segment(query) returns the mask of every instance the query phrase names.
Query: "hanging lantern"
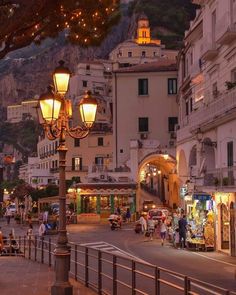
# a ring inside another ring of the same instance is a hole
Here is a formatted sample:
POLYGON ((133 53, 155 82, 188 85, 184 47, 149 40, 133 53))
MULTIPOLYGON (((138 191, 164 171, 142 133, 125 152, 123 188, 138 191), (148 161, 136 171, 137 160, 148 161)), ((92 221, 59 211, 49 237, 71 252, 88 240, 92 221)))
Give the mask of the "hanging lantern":
POLYGON ((55 95, 52 89, 52 85, 48 87, 48 92, 45 92, 47 93, 41 95, 39 99, 39 103, 41 111, 42 116, 46 123, 50 124, 57 120, 59 116, 61 107, 61 101, 59 97, 55 95))
POLYGON ((93 96, 92 98, 91 93, 89 90, 87 93, 82 99, 79 104, 79 111, 80 109, 81 118, 83 123, 87 128, 91 128, 95 120, 97 109, 97 101, 93 96))
POLYGON ((62 61, 59 61, 59 66, 57 67, 56 68, 53 73, 53 79, 56 93, 58 93, 63 95, 67 92, 69 84, 69 81, 71 73, 69 69, 64 66, 64 61, 60 60, 62 61))

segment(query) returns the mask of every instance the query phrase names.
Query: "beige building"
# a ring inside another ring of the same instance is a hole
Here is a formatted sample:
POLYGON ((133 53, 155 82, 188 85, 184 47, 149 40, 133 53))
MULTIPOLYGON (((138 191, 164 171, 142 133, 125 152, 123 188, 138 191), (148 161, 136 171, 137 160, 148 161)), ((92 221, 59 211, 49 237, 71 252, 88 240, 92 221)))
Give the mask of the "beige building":
POLYGON ((159 60, 160 58, 164 58, 168 59, 175 60, 177 54, 177 50, 171 50, 165 49, 165 45, 161 44, 161 40, 151 38, 151 32, 148 18, 145 14, 141 14, 138 21, 137 30, 136 36, 133 39, 124 41, 125 42, 121 43, 110 53, 109 58, 114 64, 114 69, 121 67, 125 67, 139 64, 143 63, 152 62, 159 60))
POLYGON ((177 133, 177 149, 178 171, 182 186, 186 188, 185 206, 189 211, 193 210, 195 217, 192 221, 194 226, 204 229, 204 209, 213 214, 215 235, 214 248, 236 256, 235 226, 236 179, 236 118, 236 87, 236 67, 236 53, 235 49, 236 41, 236 4, 234 0, 220 1, 196 1, 192 2, 202 5, 185 36, 185 45, 178 58, 179 68, 178 78, 179 92, 178 100, 179 104, 179 129, 177 133))
POLYGON ((179 202, 178 199, 178 186, 175 168, 175 137, 176 139, 175 127, 178 122, 178 111, 176 99, 177 89, 177 71, 176 64, 167 60, 161 60, 157 62, 144 64, 127 68, 123 68, 114 72, 113 81, 113 94, 114 138, 113 140, 114 144, 113 163, 116 170, 123 169, 127 166, 131 171, 131 179, 140 184, 137 197, 137 210, 141 209, 143 200, 153 200, 155 204, 165 203, 171 206, 177 206, 179 202))
POLYGON ((37 119, 37 115, 36 108, 38 102, 39 101, 35 99, 35 100, 22 101, 22 103, 18 105, 11 105, 7 107, 7 121, 11 123, 17 123, 23 120, 30 118, 37 119))

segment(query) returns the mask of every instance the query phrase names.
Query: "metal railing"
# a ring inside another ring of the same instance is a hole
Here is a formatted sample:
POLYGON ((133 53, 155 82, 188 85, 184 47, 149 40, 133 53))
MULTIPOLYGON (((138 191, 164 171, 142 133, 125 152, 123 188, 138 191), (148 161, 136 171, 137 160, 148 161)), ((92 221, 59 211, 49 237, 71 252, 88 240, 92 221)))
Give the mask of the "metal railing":
MULTIPOLYGON (((215 294, 236 295, 236 292, 231 291, 197 279, 160 267, 141 261, 132 259, 122 255, 115 255, 109 252, 103 251, 74 243, 69 243, 71 250, 71 256, 70 275, 77 281, 83 282, 85 286, 93 289, 99 294, 111 294, 116 295, 123 294, 162 295, 160 294, 176 295, 180 294, 189 295, 215 294)), ((25 258, 47 264, 51 267, 54 263, 53 251, 56 245, 49 236, 42 239, 36 236, 31 238, 21 237, 18 238, 20 251, 25 258)))

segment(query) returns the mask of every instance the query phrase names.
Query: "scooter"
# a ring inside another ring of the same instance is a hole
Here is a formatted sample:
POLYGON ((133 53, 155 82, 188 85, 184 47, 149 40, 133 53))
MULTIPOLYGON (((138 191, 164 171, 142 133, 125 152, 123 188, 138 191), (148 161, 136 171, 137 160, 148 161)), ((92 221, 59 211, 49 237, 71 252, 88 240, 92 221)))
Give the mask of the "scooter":
POLYGON ((121 226, 119 222, 119 220, 115 219, 111 219, 109 220, 110 222, 110 227, 112 231, 117 230, 121 228, 121 226))

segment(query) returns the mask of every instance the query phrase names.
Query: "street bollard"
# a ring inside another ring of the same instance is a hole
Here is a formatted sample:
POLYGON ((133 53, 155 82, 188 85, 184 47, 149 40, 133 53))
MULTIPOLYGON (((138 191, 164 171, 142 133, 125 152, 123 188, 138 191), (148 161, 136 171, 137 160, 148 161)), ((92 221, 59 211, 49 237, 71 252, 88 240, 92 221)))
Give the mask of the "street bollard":
POLYGON ((44 237, 41 237, 41 262, 43 265, 44 261, 44 237))
POLYGON ((111 294, 116 295, 117 295, 117 258, 114 254, 113 257, 113 293, 111 294))
POLYGON ((135 262, 136 261, 132 260, 132 295, 135 295, 136 293, 136 281, 135 266, 135 262))
POLYGON ((29 241, 28 239, 29 245, 29 251, 28 256, 30 260, 31 258, 31 237, 29 234, 29 241))
POLYGON ((160 269, 157 267, 155 267, 155 295, 160 295, 160 269))
POLYGON ((184 295, 189 295, 190 289, 191 289, 190 282, 190 281, 186 275, 184 278, 184 295))
POLYGON ((98 254, 98 294, 101 295, 102 293, 102 253, 99 249, 98 254))
POLYGON ((35 247, 34 251, 35 249, 34 253, 35 251, 34 256, 34 260, 37 261, 37 242, 38 244, 37 236, 35 236, 35 247))
POLYGON ((77 250, 77 246, 75 243, 75 251, 74 249, 75 253, 75 279, 77 282, 77 253, 78 255, 77 250))
POLYGON ((49 242, 48 247, 49 245, 48 249, 49 257, 49 267, 51 267, 51 238, 49 238, 49 242))
POLYGON ((24 250, 24 258, 26 255, 25 256, 26 253, 26 237, 24 236, 23 244, 24 250))
POLYGON ((88 262, 88 249, 86 246, 85 251, 85 286, 88 287, 89 285, 89 277, 88 262))

